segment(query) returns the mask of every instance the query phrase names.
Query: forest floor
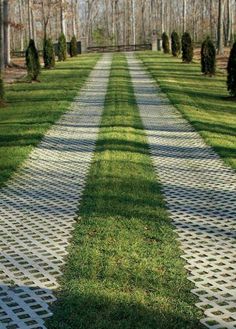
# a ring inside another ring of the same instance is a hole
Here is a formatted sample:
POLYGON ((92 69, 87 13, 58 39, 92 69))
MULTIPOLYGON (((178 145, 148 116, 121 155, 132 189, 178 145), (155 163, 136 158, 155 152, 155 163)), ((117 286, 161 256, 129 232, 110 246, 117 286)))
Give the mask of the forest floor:
POLYGON ((6 68, 5 72, 4 73, 4 83, 7 84, 11 84, 16 82, 22 79, 27 75, 27 71, 25 67, 16 65, 13 65, 13 66, 6 68))
MULTIPOLYGON (((230 48, 225 48, 224 55, 217 55, 217 65, 218 69, 225 70, 227 69, 228 60, 230 52, 230 48)), ((201 50, 200 48, 196 48, 194 52, 194 59, 198 61, 200 61, 201 57, 201 50)))
POLYGON ((199 63, 183 64, 180 58, 175 58, 170 55, 165 55, 161 53, 151 53, 143 52, 138 55, 145 65, 148 70, 161 88, 167 95, 170 100, 174 105, 195 128, 202 136, 208 144, 212 146, 215 150, 225 161, 229 165, 236 169, 236 100, 229 96, 226 84, 226 74, 222 70, 218 71, 215 77, 206 77, 202 75, 199 63))
POLYGON ((3 78, 5 84, 11 84, 16 82, 20 80, 26 76, 27 74, 27 72, 24 58, 20 58, 14 57, 16 58, 12 58, 12 65, 10 66, 5 69, 3 78))

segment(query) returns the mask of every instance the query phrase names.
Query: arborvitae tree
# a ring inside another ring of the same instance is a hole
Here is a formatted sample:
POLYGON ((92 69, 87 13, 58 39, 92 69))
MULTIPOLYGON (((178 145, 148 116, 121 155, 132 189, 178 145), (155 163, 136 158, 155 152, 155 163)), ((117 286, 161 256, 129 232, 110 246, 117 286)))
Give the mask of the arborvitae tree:
POLYGON ((178 57, 180 54, 181 49, 181 45, 180 38, 177 32, 173 31, 171 35, 171 44, 172 54, 174 57, 178 57))
POLYGON ((2 77, 0 77, 0 107, 4 102, 4 86, 2 77))
POLYGON ((73 57, 77 56, 78 52, 77 45, 77 41, 75 36, 73 36, 70 43, 70 56, 73 57))
POLYGON ((41 68, 40 64, 39 55, 37 49, 36 49, 34 40, 31 39, 29 43, 29 45, 26 51, 26 61, 28 76, 31 80, 32 81, 36 81, 40 73, 41 68))
POLYGON ((43 54, 44 64, 46 69, 51 69, 55 67, 55 56, 54 47, 52 42, 51 39, 45 39, 44 41, 43 54))
POLYGON ((209 76, 215 75, 216 69, 216 50, 214 45, 210 38, 211 37, 207 37, 202 44, 201 51, 201 67, 202 73, 204 73, 206 75, 211 75, 209 76))
POLYGON ((58 43, 58 60, 61 61, 65 61, 67 56, 67 47, 66 38, 64 34, 62 33, 59 38, 58 43))
POLYGON ((170 52, 169 42, 169 38, 167 34, 164 32, 162 35, 162 45, 164 53, 167 54, 170 52))
POLYGON ((236 97, 236 42, 235 42, 232 49, 231 50, 229 59, 227 69, 228 74, 227 79, 227 83, 229 94, 235 97, 236 97))
POLYGON ((187 32, 185 32, 182 37, 182 59, 184 63, 191 63, 193 59, 193 45, 191 37, 189 33, 187 32))

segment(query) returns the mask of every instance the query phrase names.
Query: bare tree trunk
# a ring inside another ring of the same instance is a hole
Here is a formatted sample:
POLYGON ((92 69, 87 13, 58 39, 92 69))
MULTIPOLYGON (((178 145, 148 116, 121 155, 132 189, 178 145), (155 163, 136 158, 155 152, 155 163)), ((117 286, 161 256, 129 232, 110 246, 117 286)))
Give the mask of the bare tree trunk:
POLYGON ((141 14, 141 18, 142 24, 141 22, 142 26, 142 43, 144 43, 146 38, 145 27, 144 15, 145 11, 145 2, 142 3, 141 14))
POLYGON ((0 79, 2 78, 2 74, 4 69, 4 30, 3 13, 3 0, 0 0, 0 79))
POLYGON ((76 37, 79 41, 81 36, 80 30, 81 32, 80 25, 80 21, 79 17, 80 7, 79 0, 75 0, 75 16, 76 36, 76 37))
POLYGON ((165 31, 164 22, 165 22, 164 17, 164 13, 165 15, 164 10, 164 0, 161 0, 161 33, 162 35, 165 31))
POLYGON ((41 4, 42 6, 42 14, 43 28, 44 40, 48 39, 47 38, 47 22, 45 18, 45 7, 44 2, 43 0, 41 4))
POLYGON ((5 66, 11 65, 10 64, 10 60, 11 62, 10 55, 10 31, 9 12, 9 0, 4 0, 3 3, 3 8, 4 26, 4 62, 5 66))
POLYGON ((235 25, 235 0, 119 0, 43 0, 44 4, 44 10, 42 5, 42 0, 1 0, 10 2, 10 14, 12 36, 11 40, 15 47, 23 50, 25 44, 28 39, 34 38, 34 32, 37 27, 37 32, 38 44, 41 44, 43 38, 45 23, 43 26, 41 17, 47 24, 49 9, 52 9, 49 20, 47 33, 51 35, 53 39, 57 38, 59 33, 62 32, 68 37, 74 34, 79 38, 79 33, 86 38, 87 45, 92 45, 94 36, 98 37, 107 45, 112 43, 112 34, 114 44, 132 44, 140 42, 150 42, 153 30, 158 30, 159 34, 165 32, 169 33, 175 30, 181 33, 187 30, 193 35, 195 41, 201 41, 204 36, 210 34, 212 39, 220 41, 222 43, 224 39, 229 43, 233 40, 235 25), (222 3, 222 13, 218 16, 219 1, 222 3), (32 8, 34 16, 34 27, 32 21, 32 8), (42 15, 42 10, 46 14, 42 15))
POLYGON ((22 0, 18 0, 19 10, 19 15, 21 28, 20 35, 20 50, 23 51, 24 49, 24 35, 22 27, 23 25, 23 19, 22 4, 22 0))
POLYGON ((197 19, 196 15, 197 17, 196 13, 197 15, 196 10, 196 0, 194 0, 193 3, 193 28, 192 26, 193 32, 193 38, 194 42, 196 41, 198 36, 197 35, 197 19))
POLYGON ((219 55, 223 55, 224 53, 224 25, 223 27, 224 21, 224 0, 217 0, 219 1, 218 20, 218 53, 219 55))
POLYGON ((126 15, 126 3, 124 0, 123 5, 124 16, 123 27, 123 43, 125 46, 126 42, 126 32, 127 28, 126 15))
POLYGON ((92 37, 93 24, 92 19, 92 10, 94 2, 94 0, 87 0, 86 3, 86 30, 87 46, 89 46, 91 45, 92 37))
POLYGON ((0 101, 3 102, 3 95, 4 91, 3 80, 4 60, 4 39, 4 29, 3 12, 3 5, 2 0, 0 0, 0 78, 1 88, 0 101))
POLYGON ((136 10, 135 4, 135 0, 132 0, 132 18, 133 34, 133 43, 135 46, 136 42, 136 14, 135 10, 136 10))
POLYGON ((36 29, 34 15, 33 8, 31 8, 31 24, 32 28, 31 26, 32 31, 32 35, 35 42, 36 47, 37 45, 37 40, 36 29))
POLYGON ((64 0, 61 0, 60 10, 61 20, 61 33, 63 33, 66 37, 66 26, 65 19, 64 4, 64 0))
POLYGON ((77 37, 76 21, 76 9, 77 5, 76 1, 74 4, 74 1, 71 1, 71 5, 72 19, 72 35, 76 36, 77 37))
POLYGON ((231 9, 231 44, 235 43, 234 42, 234 32, 235 16, 235 1, 233 1, 231 9))
POLYGON ((154 0, 151 0, 151 11, 152 17, 151 15, 152 25, 152 34, 156 29, 156 20, 155 11, 155 7, 154 0))
POLYGON ((166 28, 165 30, 167 34, 170 34, 170 3, 168 0, 166 3, 166 16, 165 14, 166 18, 166 28))
POLYGON ((169 8, 169 14, 170 24, 169 22, 170 33, 175 30, 174 26, 174 22, 175 18, 173 14, 173 7, 170 1, 169 8))
POLYGON ((213 39, 215 35, 214 31, 214 27, 213 12, 213 0, 210 0, 210 24, 211 38, 213 39))
POLYGON ((186 32, 186 12, 187 0, 183 0, 183 33, 186 32))
POLYGON ((28 8, 27 7, 28 13, 28 26, 29 40, 33 39, 32 24, 31 8, 31 0, 28 0, 27 6, 28 8))
POLYGON ((113 44, 114 46, 116 42, 115 31, 115 0, 112 0, 112 36, 113 44))
POLYGON ((231 39, 232 23, 232 0, 227 0, 227 46, 230 45, 231 39))

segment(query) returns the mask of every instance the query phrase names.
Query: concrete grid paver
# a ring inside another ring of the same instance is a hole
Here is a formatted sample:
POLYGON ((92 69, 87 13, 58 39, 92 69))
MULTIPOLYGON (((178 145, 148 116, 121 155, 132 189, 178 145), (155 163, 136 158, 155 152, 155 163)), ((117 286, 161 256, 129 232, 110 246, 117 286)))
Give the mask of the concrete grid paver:
POLYGON ((204 142, 200 136, 182 116, 170 103, 167 98, 156 85, 154 81, 145 70, 139 60, 131 54, 127 56, 137 102, 149 142, 151 154, 156 172, 163 186, 163 191, 170 216, 176 228, 183 251, 183 257, 187 263, 186 267, 189 274, 189 279, 196 285, 192 292, 199 297, 198 307, 204 310, 205 317, 200 321, 207 327, 213 329, 236 329, 236 236, 235 232, 236 222, 236 176, 234 171, 227 167, 215 152, 204 142))
POLYGON ((20 170, 0 191, 0 328, 13 329, 41 329, 45 328, 44 322, 51 314, 49 306, 55 300, 54 291, 58 286, 57 280, 60 275, 74 223, 79 202, 82 196, 92 158, 99 129, 100 120, 103 110, 109 79, 112 55, 105 55, 99 61, 90 75, 87 82, 74 101, 71 108, 46 134, 42 141, 32 153, 20 170))

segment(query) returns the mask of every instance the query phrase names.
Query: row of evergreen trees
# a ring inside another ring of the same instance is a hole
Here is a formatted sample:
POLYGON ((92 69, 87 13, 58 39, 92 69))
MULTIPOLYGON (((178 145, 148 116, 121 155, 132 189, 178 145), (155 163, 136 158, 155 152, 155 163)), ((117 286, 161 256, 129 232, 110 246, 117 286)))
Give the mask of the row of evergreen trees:
MULTIPOLYGON (((172 55, 177 58, 180 54, 182 49, 182 58, 183 62, 187 63, 191 63, 193 59, 193 43, 190 34, 187 32, 184 33, 181 40, 177 32, 173 31, 171 35, 171 47, 172 55)), ((162 44, 163 50, 166 54, 170 53, 170 43, 168 35, 164 32, 162 35, 162 44)))
MULTIPOLYGON (((173 31, 171 35, 171 49, 173 57, 178 57, 182 51, 182 59, 184 63, 191 63, 193 59, 194 51, 193 43, 190 34, 187 32, 184 33, 181 40, 177 32, 173 31)), ((216 74, 216 49, 210 37, 207 37, 203 42, 201 48, 201 70, 204 75, 213 76, 216 74)), ((236 41, 231 51, 230 56, 228 61, 227 72, 227 85, 230 95, 236 97, 236 41)), ((170 53, 170 44, 168 35, 164 32, 162 36, 162 42, 163 52, 167 54, 170 53)))
MULTIPOLYGON (((26 51, 26 63, 28 74, 28 76, 31 81, 37 81, 41 68, 39 54, 36 48, 34 40, 30 40, 29 45, 26 51)), ((45 69, 53 69, 55 66, 55 51, 54 46, 51 39, 45 39, 43 46, 43 55, 44 65, 45 69)), ((58 47, 57 51, 58 61, 65 61, 67 57, 67 44, 65 35, 61 34, 58 40, 58 47)), ((78 53, 77 48, 77 41, 74 35, 70 43, 69 52, 71 57, 75 57, 78 53)))
MULTIPOLYGON (((26 51, 26 63, 29 81, 37 81, 41 70, 40 60, 38 51, 36 48, 34 40, 30 40, 29 45, 26 51)), ((43 46, 43 55, 44 65, 45 69, 53 69, 55 66, 55 55, 56 57, 54 46, 51 39, 45 39, 43 46)), ((67 57, 67 44, 65 35, 61 34, 58 41, 58 47, 57 51, 58 61, 65 61, 67 57)), ((75 36, 73 36, 70 43, 69 52, 71 57, 75 57, 78 53, 77 46, 77 41, 75 36)), ((4 89, 3 80, 0 74, 0 106, 4 104, 4 89)))

